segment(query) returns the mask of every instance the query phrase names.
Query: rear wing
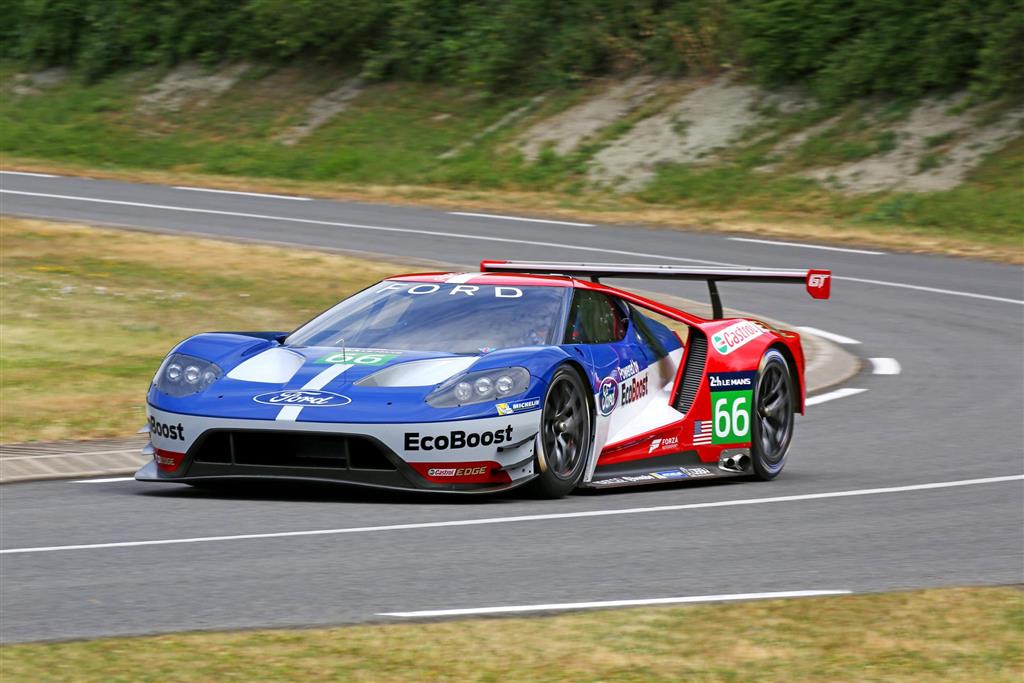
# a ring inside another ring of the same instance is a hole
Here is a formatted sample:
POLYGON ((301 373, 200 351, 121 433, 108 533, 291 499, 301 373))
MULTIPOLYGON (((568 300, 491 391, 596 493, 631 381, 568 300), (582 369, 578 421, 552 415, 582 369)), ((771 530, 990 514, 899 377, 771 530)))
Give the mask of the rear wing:
POLYGON ((831 270, 809 269, 698 268, 670 265, 656 265, 514 261, 485 260, 480 263, 481 272, 500 272, 534 274, 556 274, 577 277, 588 277, 595 282, 608 277, 648 279, 694 280, 707 282, 712 306, 712 317, 717 320, 723 317, 721 301, 716 283, 723 281, 736 281, 766 283, 783 283, 804 284, 807 292, 815 299, 826 299, 830 298, 831 270))

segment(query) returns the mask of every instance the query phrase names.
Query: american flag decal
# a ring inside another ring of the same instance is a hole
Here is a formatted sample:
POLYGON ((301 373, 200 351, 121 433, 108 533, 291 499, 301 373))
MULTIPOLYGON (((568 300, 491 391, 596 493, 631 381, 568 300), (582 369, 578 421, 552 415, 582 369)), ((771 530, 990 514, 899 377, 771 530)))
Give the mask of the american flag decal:
POLYGON ((706 420, 702 421, 694 421, 694 428, 693 445, 710 445, 712 442, 712 424, 710 420, 706 420))

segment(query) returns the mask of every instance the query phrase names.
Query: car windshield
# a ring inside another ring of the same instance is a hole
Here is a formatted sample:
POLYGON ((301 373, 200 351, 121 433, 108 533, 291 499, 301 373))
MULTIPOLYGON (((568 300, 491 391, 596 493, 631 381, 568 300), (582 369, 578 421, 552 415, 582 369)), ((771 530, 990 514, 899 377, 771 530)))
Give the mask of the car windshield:
POLYGON ((477 354, 510 347, 557 344, 560 339, 569 288, 542 286, 504 286, 385 281, 346 299, 295 331, 285 341, 285 345, 379 348, 477 354))

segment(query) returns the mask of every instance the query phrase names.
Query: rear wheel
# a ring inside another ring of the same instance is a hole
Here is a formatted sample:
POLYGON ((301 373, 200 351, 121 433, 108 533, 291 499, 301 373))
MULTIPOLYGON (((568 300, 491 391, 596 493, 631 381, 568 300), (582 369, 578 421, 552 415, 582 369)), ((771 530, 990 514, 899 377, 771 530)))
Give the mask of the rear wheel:
POLYGON ((563 366, 556 371, 549 385, 542 412, 539 445, 536 464, 538 475, 531 484, 532 489, 537 495, 548 498, 557 498, 565 496, 577 486, 583 475, 592 440, 592 420, 586 388, 578 373, 569 367, 563 366))
POLYGON ((788 364, 782 353, 776 349, 769 349, 762 358, 755 385, 752 421, 751 452, 755 475, 762 480, 773 479, 782 471, 793 434, 795 406, 795 388, 788 364))

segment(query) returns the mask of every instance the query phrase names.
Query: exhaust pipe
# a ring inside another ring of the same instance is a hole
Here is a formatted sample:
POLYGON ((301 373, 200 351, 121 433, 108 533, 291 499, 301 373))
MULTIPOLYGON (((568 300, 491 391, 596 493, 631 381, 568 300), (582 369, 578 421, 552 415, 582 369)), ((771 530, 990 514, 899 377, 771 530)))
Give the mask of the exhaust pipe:
POLYGON ((744 450, 727 450, 722 452, 718 465, 721 470, 734 473, 747 473, 751 465, 751 460, 748 451, 744 450))

